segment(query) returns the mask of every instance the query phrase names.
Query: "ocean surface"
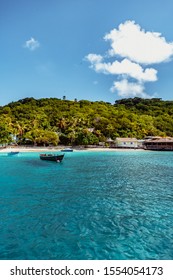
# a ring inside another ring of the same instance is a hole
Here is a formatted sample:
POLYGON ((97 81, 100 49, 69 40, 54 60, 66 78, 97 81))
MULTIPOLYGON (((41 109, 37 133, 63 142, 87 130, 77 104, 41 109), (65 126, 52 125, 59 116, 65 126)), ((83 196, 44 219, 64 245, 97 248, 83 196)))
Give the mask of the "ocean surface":
POLYGON ((160 260, 173 259, 173 152, 134 151, 100 152, 78 151, 80 152, 66 153, 62 163, 47 162, 39 160, 39 153, 21 153, 17 156, 8 156, 0 153, 0 259, 13 260, 54 260, 105 260, 138 260, 143 259, 160 260))

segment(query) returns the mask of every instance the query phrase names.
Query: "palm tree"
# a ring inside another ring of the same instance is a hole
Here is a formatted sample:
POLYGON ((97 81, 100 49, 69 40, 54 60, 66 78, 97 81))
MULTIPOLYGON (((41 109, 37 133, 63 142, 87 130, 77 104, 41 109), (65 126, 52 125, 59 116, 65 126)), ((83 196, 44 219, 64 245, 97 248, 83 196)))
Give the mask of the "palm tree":
POLYGON ((60 130, 60 132, 64 132, 65 128, 67 127, 67 123, 65 118, 61 118, 58 122, 58 126, 60 130))

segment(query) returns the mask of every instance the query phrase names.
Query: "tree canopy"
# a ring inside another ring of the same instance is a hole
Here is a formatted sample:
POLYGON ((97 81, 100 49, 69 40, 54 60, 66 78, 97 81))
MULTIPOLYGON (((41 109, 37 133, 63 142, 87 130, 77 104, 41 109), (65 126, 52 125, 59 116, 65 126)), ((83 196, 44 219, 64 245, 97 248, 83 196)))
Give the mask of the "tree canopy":
POLYGON ((100 142, 104 142, 109 138, 114 139, 117 137, 134 137, 141 139, 147 136, 169 136, 173 137, 173 101, 164 101, 158 98, 149 99, 135 98, 123 99, 115 101, 115 104, 99 101, 92 102, 87 100, 71 101, 63 97, 63 99, 51 98, 44 98, 40 99, 28 98, 22 99, 16 102, 12 102, 7 105, 0 107, 0 143, 5 144, 17 141, 18 144, 24 144, 28 143, 38 145, 57 145, 58 143, 68 145, 80 145, 97 144, 100 142))

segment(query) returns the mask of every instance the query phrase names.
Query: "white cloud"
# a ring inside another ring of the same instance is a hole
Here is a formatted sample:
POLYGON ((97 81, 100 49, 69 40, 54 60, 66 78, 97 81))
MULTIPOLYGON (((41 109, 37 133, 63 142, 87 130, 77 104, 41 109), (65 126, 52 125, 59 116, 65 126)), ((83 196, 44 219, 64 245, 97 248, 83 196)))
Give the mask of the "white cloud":
POLYGON ((124 23, 120 24, 118 29, 114 29, 103 38, 107 41, 110 40, 111 44, 111 48, 108 53, 112 56, 117 55, 128 58, 133 61, 138 63, 147 64, 160 63, 169 60, 173 54, 173 42, 168 43, 165 39, 160 33, 152 32, 143 30, 140 26, 133 21, 127 21, 124 23))
POLYGON ((100 72, 105 74, 122 75, 126 75, 140 81, 150 82, 158 80, 157 79, 157 72, 155 69, 151 68, 147 68, 144 70, 139 64, 132 62, 131 61, 127 59, 123 59, 121 62, 117 61, 117 60, 112 63, 108 62, 108 63, 101 62, 101 60, 97 59, 90 58, 90 55, 88 55, 88 59, 91 63, 91 67, 97 72, 100 72))
POLYGON ((26 41, 24 45, 24 47, 29 49, 29 50, 33 51, 38 48, 40 47, 40 43, 32 37, 31 38, 31 39, 26 41))
POLYGON ((132 97, 139 96, 145 98, 152 97, 145 92, 145 82, 153 82, 157 81, 157 69, 147 67, 146 65, 162 63, 171 59, 173 55, 173 42, 167 42, 165 38, 159 33, 142 30, 140 26, 133 21, 127 21, 124 23, 120 24, 118 28, 110 31, 104 38, 106 41, 110 42, 111 47, 104 56, 97 54, 90 53, 84 58, 90 62, 90 66, 95 72, 117 76, 119 80, 114 82, 111 88, 112 92, 117 92, 120 97, 132 97), (116 57, 114 61, 112 60, 116 57), (131 81, 135 80, 135 82, 131 81))
POLYGON ((89 54, 85 57, 87 61, 88 59, 89 63, 90 61, 92 65, 93 64, 100 63, 103 59, 104 58, 100 55, 94 54, 91 54, 93 53, 89 54))
POLYGON ((118 95, 119 96, 123 98, 134 97, 138 97, 136 96, 143 98, 152 98, 152 96, 151 96, 146 93, 145 94, 145 89, 143 84, 137 83, 128 82, 128 80, 124 79, 123 80, 115 82, 114 83, 111 89, 112 93, 113 92, 117 91, 118 95))

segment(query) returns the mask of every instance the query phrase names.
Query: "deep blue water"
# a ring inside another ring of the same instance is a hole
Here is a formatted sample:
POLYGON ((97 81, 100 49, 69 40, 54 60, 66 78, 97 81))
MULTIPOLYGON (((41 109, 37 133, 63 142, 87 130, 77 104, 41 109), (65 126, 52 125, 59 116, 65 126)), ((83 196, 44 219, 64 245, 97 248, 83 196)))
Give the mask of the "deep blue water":
POLYGON ((137 151, 119 152, 80 152, 66 153, 63 163, 59 163, 40 161, 38 153, 22 153, 17 156, 8 157, 5 153, 0 155, 0 201, 1 205, 0 212, 0 259, 40 259, 52 260, 71 259, 84 260, 105 259, 109 260, 118 259, 173 259, 173 152, 157 152, 137 151))

